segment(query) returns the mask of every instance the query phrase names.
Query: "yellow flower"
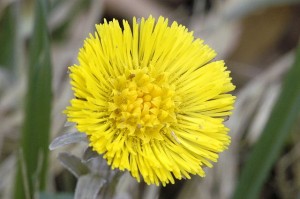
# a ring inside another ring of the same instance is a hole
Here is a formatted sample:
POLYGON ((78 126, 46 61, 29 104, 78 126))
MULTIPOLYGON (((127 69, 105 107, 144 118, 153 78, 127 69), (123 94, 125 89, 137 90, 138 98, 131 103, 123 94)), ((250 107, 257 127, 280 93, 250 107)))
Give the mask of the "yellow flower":
POLYGON ((213 167, 211 162, 217 162, 218 154, 226 149, 230 143, 230 138, 227 134, 229 129, 224 126, 224 119, 231 114, 235 97, 227 93, 235 89, 223 60, 210 62, 217 54, 200 39, 194 39, 193 32, 188 32, 187 28, 174 22, 168 27, 168 20, 161 16, 157 21, 151 16, 147 19, 142 18, 139 23, 134 17, 132 29, 127 21, 123 19, 123 30, 117 20, 97 25, 95 35, 90 35, 86 40, 78 55, 79 64, 69 67, 72 87, 74 91, 75 98, 71 100, 71 105, 65 111, 69 122, 75 122, 78 130, 87 134, 91 147, 105 158, 112 169, 128 170, 139 182, 141 178, 148 184, 161 184, 174 183, 174 179, 190 178, 190 174, 195 174, 204 177, 203 166, 213 167))

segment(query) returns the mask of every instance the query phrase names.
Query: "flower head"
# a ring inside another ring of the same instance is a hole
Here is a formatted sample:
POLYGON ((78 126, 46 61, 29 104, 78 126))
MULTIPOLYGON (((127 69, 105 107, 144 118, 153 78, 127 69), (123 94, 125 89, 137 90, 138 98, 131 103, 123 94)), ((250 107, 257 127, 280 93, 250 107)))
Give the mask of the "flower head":
POLYGON ((132 29, 127 21, 123 20, 123 31, 117 20, 97 25, 95 35, 91 35, 86 40, 78 55, 79 64, 69 67, 72 87, 74 91, 75 98, 71 100, 71 104, 65 111, 69 121, 75 123, 78 130, 87 134, 92 148, 104 157, 113 169, 128 170, 139 182, 141 177, 149 184, 161 184, 174 183, 174 179, 190 178, 191 173, 204 176, 203 166, 213 167, 211 162, 217 162, 218 154, 226 149, 230 142, 230 138, 227 134, 229 129, 224 126, 224 118, 231 114, 235 97, 227 93, 235 89, 223 60, 210 62, 217 54, 200 39, 194 39, 192 32, 188 32, 187 28, 174 22, 168 27, 168 20, 161 16, 157 21, 151 16, 147 19, 142 18, 139 24, 134 17, 132 29))

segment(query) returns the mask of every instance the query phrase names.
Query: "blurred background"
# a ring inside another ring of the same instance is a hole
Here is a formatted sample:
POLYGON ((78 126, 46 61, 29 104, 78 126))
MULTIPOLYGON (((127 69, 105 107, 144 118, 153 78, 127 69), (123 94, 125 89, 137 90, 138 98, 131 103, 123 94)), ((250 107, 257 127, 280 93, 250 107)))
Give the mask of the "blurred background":
POLYGON ((131 21, 132 17, 164 16, 169 18, 170 23, 175 20, 184 25, 198 37, 218 52, 217 59, 224 59, 231 73, 234 83, 237 87, 234 93, 237 97, 235 112, 226 123, 231 130, 232 143, 227 151, 222 153, 219 160, 212 169, 208 169, 205 179, 195 176, 190 180, 183 180, 165 187, 148 186, 142 183, 138 184, 125 173, 122 186, 116 189, 116 193, 112 198, 151 198, 170 199, 192 198, 209 199, 252 198, 288 199, 300 197, 300 135, 299 100, 300 62, 295 64, 295 60, 300 59, 296 52, 300 33, 300 1, 296 0, 82 0, 0 0, 0 198, 6 199, 15 198, 73 198, 78 177, 65 169, 57 158, 59 152, 66 151, 80 157, 87 145, 83 143, 69 145, 57 150, 49 151, 48 147, 51 139, 70 131, 65 125, 66 119, 62 112, 69 103, 73 93, 70 88, 67 67, 77 62, 77 53, 88 33, 95 33, 95 24, 107 19, 126 19, 131 21), (33 181, 39 183, 25 187, 27 179, 23 174, 30 176, 30 171, 36 175, 33 181), (299 78, 286 74, 293 69, 299 78), (36 196, 31 190, 42 194, 36 196), (273 106, 277 103, 283 105, 273 106))

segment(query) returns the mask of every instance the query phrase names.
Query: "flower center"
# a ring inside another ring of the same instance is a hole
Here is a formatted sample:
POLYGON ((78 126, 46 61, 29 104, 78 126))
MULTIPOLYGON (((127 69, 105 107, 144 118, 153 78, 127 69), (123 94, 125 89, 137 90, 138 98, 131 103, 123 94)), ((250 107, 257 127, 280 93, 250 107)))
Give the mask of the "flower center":
POLYGON ((160 133, 165 133, 166 127, 169 127, 172 123, 176 122, 176 118, 174 108, 175 107, 174 100, 174 89, 168 82, 168 77, 166 73, 160 74, 153 77, 149 75, 147 67, 130 71, 125 74, 119 76, 112 81, 114 88, 112 93, 112 97, 109 103, 110 118, 112 122, 117 128, 131 136, 137 136, 145 142, 147 142, 153 138, 162 140, 163 138, 160 133))

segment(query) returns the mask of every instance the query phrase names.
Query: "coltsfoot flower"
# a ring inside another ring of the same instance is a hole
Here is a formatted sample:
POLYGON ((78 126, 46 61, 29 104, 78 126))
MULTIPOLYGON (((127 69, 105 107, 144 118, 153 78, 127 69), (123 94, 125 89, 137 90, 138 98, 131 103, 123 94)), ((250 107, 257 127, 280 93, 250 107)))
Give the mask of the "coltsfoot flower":
POLYGON ((142 18, 138 23, 135 17, 131 28, 127 20, 123 20, 123 30, 117 20, 115 20, 97 25, 95 35, 91 35, 85 41, 78 55, 79 64, 69 67, 71 82, 75 97, 71 100, 71 104, 65 111, 69 122, 74 122, 79 131, 87 134, 91 147, 105 158, 112 169, 128 170, 139 182, 142 178, 148 184, 160 184, 174 183, 174 179, 191 178, 191 174, 205 177, 204 166, 212 167, 212 162, 217 162, 218 154, 226 149, 230 143, 230 138, 227 134, 229 129, 224 126, 223 122, 231 113, 235 97, 227 93, 234 90, 235 86, 231 82, 230 73, 222 61, 209 62, 217 55, 209 46, 203 44, 202 40, 194 38, 193 32, 189 32, 187 28, 174 22, 168 27, 168 20, 161 16, 157 21, 151 16, 147 19, 142 18))

